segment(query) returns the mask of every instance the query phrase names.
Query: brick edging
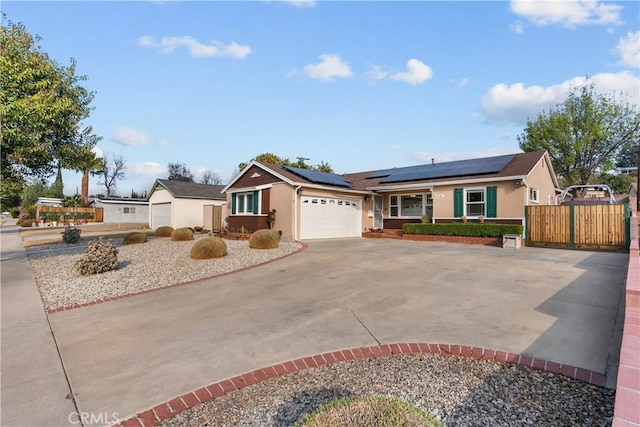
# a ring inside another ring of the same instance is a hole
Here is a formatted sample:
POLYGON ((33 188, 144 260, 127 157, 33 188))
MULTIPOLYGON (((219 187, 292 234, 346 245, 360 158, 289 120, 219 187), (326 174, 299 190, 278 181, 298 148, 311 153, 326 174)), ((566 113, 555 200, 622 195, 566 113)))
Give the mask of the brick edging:
POLYGON ((184 394, 140 413, 115 425, 119 427, 147 427, 156 426, 164 420, 202 403, 206 403, 222 396, 234 390, 239 389, 281 376, 305 370, 346 361, 411 354, 435 354, 445 356, 459 356, 475 359, 501 362, 524 366, 537 370, 561 375, 601 387, 605 386, 605 375, 584 369, 519 354, 463 345, 417 343, 394 343, 341 350, 309 356, 269 366, 216 382, 212 384, 184 394))
POLYGON ((308 245, 301 242, 297 242, 302 246, 297 250, 277 258, 272 259, 264 262, 239 269, 207 277, 197 279, 190 281, 173 284, 156 288, 144 290, 124 295, 104 298, 99 300, 65 306, 50 308, 46 310, 47 314, 53 314, 61 312, 105 303, 120 300, 145 294, 192 284, 202 281, 220 277, 240 272, 261 266, 283 259, 296 254, 308 248, 308 245))

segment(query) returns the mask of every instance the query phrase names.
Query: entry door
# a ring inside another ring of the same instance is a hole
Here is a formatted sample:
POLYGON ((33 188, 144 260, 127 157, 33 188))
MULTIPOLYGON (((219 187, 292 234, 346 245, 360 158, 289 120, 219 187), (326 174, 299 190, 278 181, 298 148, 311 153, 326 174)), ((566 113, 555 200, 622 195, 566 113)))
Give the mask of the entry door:
POLYGON ((379 195, 374 195, 374 228, 379 229, 383 229, 383 197, 379 195))

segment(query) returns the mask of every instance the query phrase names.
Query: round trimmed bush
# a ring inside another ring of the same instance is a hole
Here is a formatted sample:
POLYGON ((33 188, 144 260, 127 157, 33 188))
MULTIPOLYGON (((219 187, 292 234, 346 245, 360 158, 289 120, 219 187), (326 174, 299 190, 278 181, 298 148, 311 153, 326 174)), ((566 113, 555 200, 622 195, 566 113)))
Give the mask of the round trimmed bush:
POLYGON ((370 397, 345 398, 332 401, 324 405, 314 413, 308 414, 293 425, 300 427, 330 427, 340 425, 358 427, 383 426, 398 426, 443 427, 441 423, 424 411, 412 404, 396 398, 369 396, 370 397))
POLYGON ((192 229, 188 228, 184 227, 186 228, 179 228, 174 230, 171 234, 171 240, 174 241, 186 241, 193 240, 193 233, 192 229))
POLYGON ((161 226, 156 229, 155 234, 154 232, 155 237, 171 237, 171 235, 174 230, 172 227, 168 226, 161 226))
POLYGON ((225 241, 218 237, 211 237, 207 238, 200 238, 192 247, 190 253, 191 258, 196 259, 206 259, 219 258, 227 255, 227 247, 225 241))
POLYGON ((270 229, 262 229, 252 233, 250 238, 249 243, 250 248, 261 249, 270 249, 277 248, 279 244, 280 238, 280 233, 278 230, 270 229))
POLYGON ((147 242, 147 234, 142 232, 134 232, 127 234, 123 239, 123 243, 124 245, 135 244, 143 243, 147 242))

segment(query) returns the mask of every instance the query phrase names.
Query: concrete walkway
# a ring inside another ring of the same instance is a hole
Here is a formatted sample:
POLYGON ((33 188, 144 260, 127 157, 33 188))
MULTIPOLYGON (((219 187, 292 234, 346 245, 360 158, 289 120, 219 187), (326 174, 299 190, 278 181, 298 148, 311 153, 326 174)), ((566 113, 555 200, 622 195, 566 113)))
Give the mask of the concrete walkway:
POLYGON ((49 315, 79 410, 94 414, 115 414, 123 420, 141 411, 208 384, 272 364, 339 349, 397 342, 433 342, 459 344, 517 353, 605 373, 626 271, 628 254, 528 248, 513 250, 492 247, 371 239, 313 241, 305 252, 250 270, 111 302, 49 315))
POLYGON ((5 426, 56 426, 73 425, 77 418, 76 409, 46 314, 26 256, 15 219, 7 219, 0 230, 1 258, 0 266, 1 272, 1 404, 0 425, 5 426))

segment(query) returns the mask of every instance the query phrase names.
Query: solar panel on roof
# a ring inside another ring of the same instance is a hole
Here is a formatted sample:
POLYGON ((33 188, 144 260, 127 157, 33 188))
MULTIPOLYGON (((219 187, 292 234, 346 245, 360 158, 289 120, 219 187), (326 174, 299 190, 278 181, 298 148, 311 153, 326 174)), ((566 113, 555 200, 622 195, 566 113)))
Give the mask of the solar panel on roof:
POLYGON ((389 183, 451 177, 458 176, 480 175, 500 172, 515 156, 515 154, 486 158, 462 160, 442 163, 421 165, 373 172, 366 178, 384 177, 379 183, 389 183))
POLYGON ((336 174, 315 171, 287 166, 282 166, 287 170, 313 183, 332 185, 350 188, 352 185, 352 183, 341 176, 336 174))

